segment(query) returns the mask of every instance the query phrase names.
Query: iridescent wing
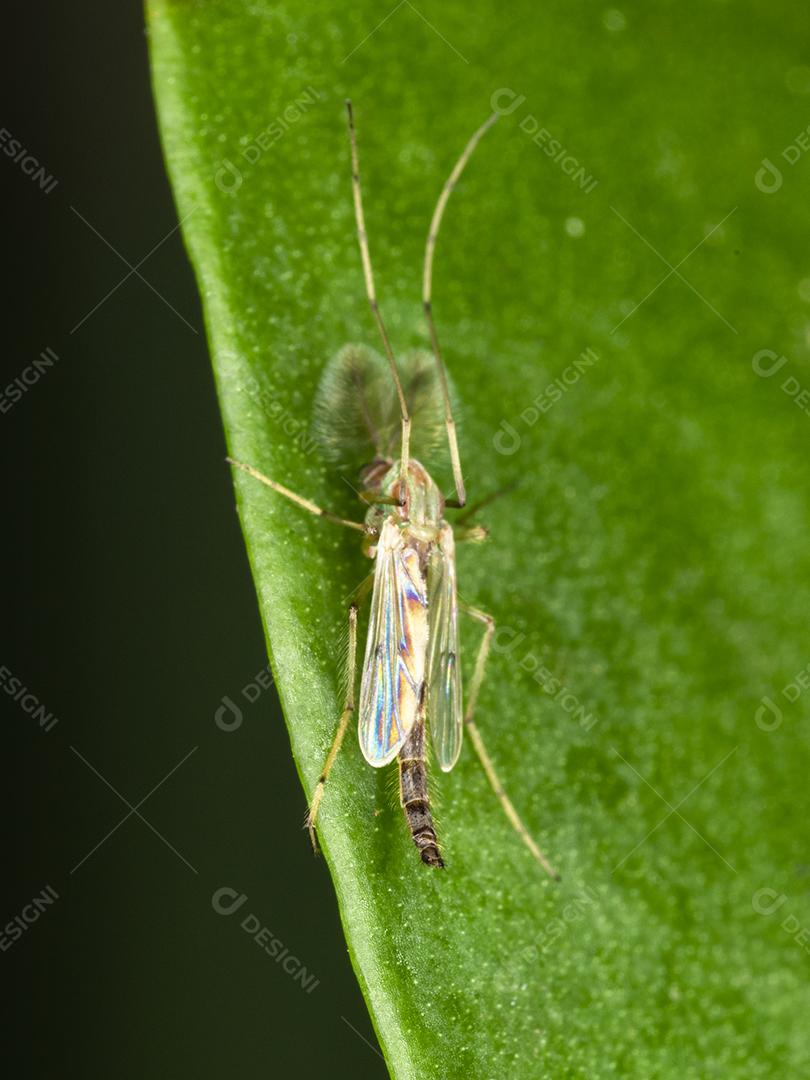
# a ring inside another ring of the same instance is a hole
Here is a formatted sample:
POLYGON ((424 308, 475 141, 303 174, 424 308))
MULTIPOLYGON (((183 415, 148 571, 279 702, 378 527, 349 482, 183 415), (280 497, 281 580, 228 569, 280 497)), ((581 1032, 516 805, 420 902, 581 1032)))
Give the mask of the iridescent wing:
POLYGON ((443 771, 450 771, 458 759, 462 742, 462 698, 458 628, 454 541, 451 526, 443 525, 438 542, 431 554, 428 567, 429 650, 428 673, 428 722, 438 763, 443 771))
POLYGON ((377 548, 373 593, 360 696, 358 731, 361 750, 367 762, 376 767, 383 766, 395 758, 416 720, 424 680, 428 639, 427 587, 417 551, 408 544, 395 524, 390 520, 383 523, 377 548))

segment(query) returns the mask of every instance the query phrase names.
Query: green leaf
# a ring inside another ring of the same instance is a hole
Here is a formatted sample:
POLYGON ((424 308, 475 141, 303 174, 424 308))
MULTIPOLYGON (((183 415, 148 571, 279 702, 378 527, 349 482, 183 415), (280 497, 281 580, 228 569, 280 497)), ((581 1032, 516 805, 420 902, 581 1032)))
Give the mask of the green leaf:
MULTIPOLYGON (((393 1077, 778 1077, 808 1075, 808 786, 808 437, 810 433, 808 80, 800 5, 623 5, 621 11, 569 5, 355 4, 152 0, 149 9, 155 88, 169 170, 202 294, 229 452, 346 517, 360 514, 351 488, 327 468, 308 439, 312 403, 323 366, 347 341, 379 346, 365 300, 352 214, 343 97, 354 98, 372 251, 384 313, 397 351, 428 344, 418 300, 422 249, 433 203, 465 140, 497 103, 506 113, 480 146, 449 206, 437 252, 434 309, 462 407, 461 447, 472 500, 520 482, 484 512, 492 542, 459 551, 460 593, 496 617, 500 629, 477 711, 481 730, 519 811, 564 877, 558 886, 544 877, 508 825, 468 744, 454 772, 432 778, 448 869, 432 872, 419 863, 386 776, 366 766, 350 736, 325 793, 321 833, 353 962, 393 1077)), ((235 477, 239 509, 293 751, 306 793, 311 794, 339 715, 346 598, 370 570, 355 536, 317 520, 242 475, 235 477)), ((464 627, 463 660, 468 674, 479 634, 464 627)))

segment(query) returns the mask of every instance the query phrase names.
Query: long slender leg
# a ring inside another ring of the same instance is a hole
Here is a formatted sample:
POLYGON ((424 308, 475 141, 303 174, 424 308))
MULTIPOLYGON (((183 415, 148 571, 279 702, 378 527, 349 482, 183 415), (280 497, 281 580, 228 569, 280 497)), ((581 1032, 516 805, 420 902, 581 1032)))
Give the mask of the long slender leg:
POLYGON ((405 496, 405 482, 408 471, 409 452, 411 421, 393 352, 377 301, 363 210, 360 182, 358 149, 351 101, 347 99, 346 104, 351 148, 353 197, 359 244, 368 300, 376 321, 383 343, 398 397, 401 415, 401 473, 400 496, 403 503, 405 496))
POLYGON ((333 742, 322 769, 315 788, 307 816, 307 825, 314 851, 318 851, 316 832, 316 821, 326 782, 341 746, 349 723, 353 715, 355 707, 356 658, 357 644, 357 624, 358 604, 353 602, 349 608, 349 637, 347 673, 348 684, 344 706, 333 742))
POLYGON ((400 500, 392 496, 382 494, 375 489, 367 489, 358 492, 359 497, 362 502, 372 505, 400 505, 400 500))
MULTIPOLYGON (((515 480, 504 486, 491 492, 476 502, 464 508, 464 512, 456 517, 453 523, 454 531, 460 525, 467 522, 484 508, 500 498, 510 493, 518 487, 520 480, 515 480)), ((456 500, 445 500, 445 507, 453 509, 458 508, 456 500)))
POLYGON ((550 864, 534 840, 505 791, 499 778, 473 717, 478 695, 483 679, 487 658, 496 626, 493 617, 475 608, 460 603, 460 608, 473 618, 485 625, 485 633, 477 656, 464 717, 464 722, 485 773, 507 817, 526 846, 547 873, 555 880, 559 880, 559 875, 550 864))
POLYGON ((332 522, 363 532, 367 532, 368 528, 365 524, 349 521, 323 509, 313 502, 297 494, 275 481, 269 478, 248 464, 227 457, 226 460, 232 465, 241 469, 256 479, 309 512, 332 522))
POLYGON ((452 413, 447 378, 432 314, 432 279, 434 250, 445 207, 450 195, 478 142, 499 117, 495 112, 472 136, 452 171, 441 192, 433 214, 427 238, 424 261, 422 299, 424 312, 427 320, 443 397, 446 427, 454 480, 459 505, 464 506, 466 496, 457 441, 455 423, 452 413))

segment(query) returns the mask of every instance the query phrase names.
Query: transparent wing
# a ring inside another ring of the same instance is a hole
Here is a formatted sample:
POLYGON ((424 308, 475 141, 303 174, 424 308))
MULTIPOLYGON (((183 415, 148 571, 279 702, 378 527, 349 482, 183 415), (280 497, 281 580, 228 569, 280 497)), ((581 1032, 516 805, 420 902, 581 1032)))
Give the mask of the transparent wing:
POLYGON ((386 521, 382 528, 377 550, 373 593, 361 688, 358 724, 358 733, 362 753, 369 764, 379 768, 393 760, 410 732, 416 719, 424 679, 428 637, 427 588, 417 552, 405 542, 398 528, 390 521, 386 521))
POLYGON ((454 541, 451 527, 445 524, 441 531, 438 543, 431 554, 428 570, 429 649, 428 684, 428 722, 438 763, 443 771, 450 771, 458 759, 462 742, 462 698, 458 628, 454 541))

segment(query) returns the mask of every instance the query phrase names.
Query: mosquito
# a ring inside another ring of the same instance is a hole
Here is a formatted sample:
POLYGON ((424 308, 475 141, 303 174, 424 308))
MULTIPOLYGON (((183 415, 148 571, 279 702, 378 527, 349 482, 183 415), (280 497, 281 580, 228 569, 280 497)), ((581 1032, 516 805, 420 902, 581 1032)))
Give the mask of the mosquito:
POLYGON ((442 189, 430 223, 423 262, 422 303, 433 352, 414 350, 396 360, 378 303, 363 211, 357 142, 352 105, 346 101, 354 210, 366 293, 386 357, 362 345, 345 345, 326 367, 315 400, 315 414, 324 455, 338 465, 357 464, 367 513, 362 523, 333 514, 248 465, 229 458, 230 463, 310 513, 363 534, 363 552, 374 560, 374 569, 360 592, 373 588, 358 704, 355 700, 359 595, 348 608, 347 694, 334 738, 312 796, 306 821, 315 851, 317 821, 327 781, 355 711, 362 755, 376 769, 398 761, 400 800, 412 838, 425 865, 439 869, 445 866, 433 820, 429 795, 427 729, 439 768, 448 773, 458 761, 465 728, 504 812, 530 853, 553 879, 559 877, 535 842, 504 789, 473 717, 495 629, 492 616, 461 601, 457 592, 455 541, 481 541, 488 535, 481 526, 466 523, 481 504, 467 509, 454 528, 444 517, 445 510, 465 507, 466 497, 449 384, 433 319, 431 299, 435 245, 448 199, 477 144, 498 118, 494 113, 471 136, 442 189), (411 449, 430 453, 444 428, 456 495, 447 499, 411 449), (459 612, 484 626, 464 708, 460 665, 459 612), (420 426, 412 432, 412 415, 420 418, 420 426))

